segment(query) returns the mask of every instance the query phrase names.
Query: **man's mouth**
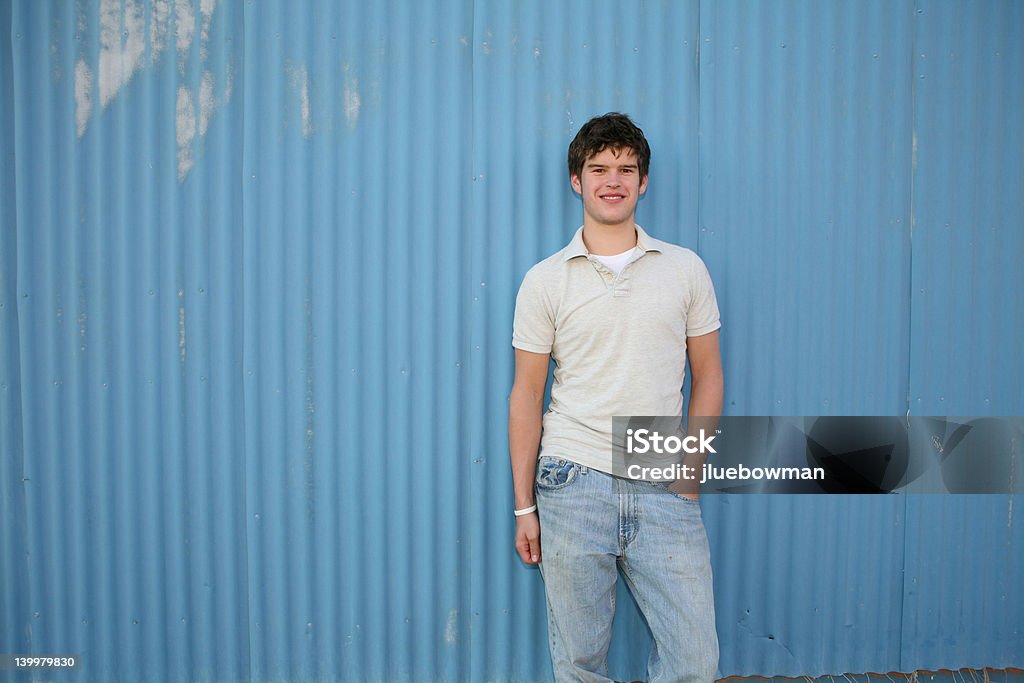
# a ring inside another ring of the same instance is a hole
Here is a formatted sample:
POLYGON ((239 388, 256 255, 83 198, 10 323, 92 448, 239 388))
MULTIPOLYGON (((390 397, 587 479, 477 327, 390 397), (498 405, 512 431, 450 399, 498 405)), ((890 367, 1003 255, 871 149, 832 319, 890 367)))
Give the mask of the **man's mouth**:
POLYGON ((600 198, 606 201, 616 202, 625 199, 624 195, 618 194, 605 194, 600 196, 600 198))

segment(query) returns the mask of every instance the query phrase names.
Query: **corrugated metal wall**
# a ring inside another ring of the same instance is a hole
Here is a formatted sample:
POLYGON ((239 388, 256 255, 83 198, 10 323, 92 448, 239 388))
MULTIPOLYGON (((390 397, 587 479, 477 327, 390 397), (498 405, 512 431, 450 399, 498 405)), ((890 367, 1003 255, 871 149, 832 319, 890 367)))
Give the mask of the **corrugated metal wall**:
MULTIPOLYGON (((0 652, 74 652, 85 666, 45 680, 543 680, 550 677, 541 578, 514 557, 505 429, 513 297, 525 269, 566 242, 581 218, 564 171, 565 148, 582 121, 608 110, 628 110, 644 128, 654 148, 651 184, 638 218, 655 235, 696 249, 710 266, 721 304, 729 414, 1022 414, 1024 316, 1019 265, 1024 254, 1024 47, 1021 3, 667 2, 630 6, 604 2, 308 3, 105 0, 94 3, 22 2, 0 5, 0 222, 0 652)), ((714 556, 722 673, 794 675, 1024 664, 1024 540, 1011 497, 714 497, 703 501, 714 556)), ((642 678, 648 637, 637 611, 624 594, 612 657, 617 678, 642 678)))

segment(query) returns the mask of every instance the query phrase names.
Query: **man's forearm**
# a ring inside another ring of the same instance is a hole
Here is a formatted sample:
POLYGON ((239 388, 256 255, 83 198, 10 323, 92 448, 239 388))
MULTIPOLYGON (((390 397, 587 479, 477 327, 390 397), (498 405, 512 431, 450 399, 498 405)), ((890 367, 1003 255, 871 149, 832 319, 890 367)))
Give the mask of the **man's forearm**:
MULTIPOLYGON (((692 381, 687 426, 687 433, 699 438, 702 431, 706 434, 714 434, 718 424, 724 396, 724 384, 720 375, 696 379, 692 381)), ((684 463, 693 472, 701 473, 707 456, 700 453, 691 453, 684 456, 684 463)), ((700 475, 693 480, 677 482, 675 490, 695 497, 699 492, 700 475)))
POLYGON ((519 391, 514 388, 510 397, 509 430, 509 441, 514 490, 514 504, 517 509, 527 508, 535 504, 534 481, 541 432, 543 400, 543 396, 534 396, 531 392, 519 391))
POLYGON ((687 431, 688 435, 698 436, 702 430, 707 434, 713 434, 718 425, 719 419, 721 414, 724 395, 724 385, 721 375, 713 376, 693 380, 689 402, 687 431))
POLYGON ((714 418, 711 428, 715 427, 721 414, 724 395, 724 385, 721 375, 700 379, 696 379, 692 382, 688 414, 689 418, 700 417, 714 418))

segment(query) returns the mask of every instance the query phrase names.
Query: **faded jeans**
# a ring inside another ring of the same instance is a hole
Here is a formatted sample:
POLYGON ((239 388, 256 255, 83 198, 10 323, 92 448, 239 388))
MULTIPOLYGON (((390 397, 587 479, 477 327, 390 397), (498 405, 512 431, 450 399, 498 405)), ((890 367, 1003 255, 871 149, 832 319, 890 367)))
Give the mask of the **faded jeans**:
POLYGON ((715 679, 718 661, 718 642, 715 627, 712 580, 708 543, 698 502, 667 492, 667 486, 615 477, 562 458, 542 456, 538 463, 536 479, 537 501, 541 526, 542 569, 548 606, 549 644, 557 683, 581 681, 588 683, 608 681, 607 660, 615 602, 617 576, 620 569, 650 628, 654 641, 648 662, 648 680, 652 683, 675 682, 706 683, 715 679))

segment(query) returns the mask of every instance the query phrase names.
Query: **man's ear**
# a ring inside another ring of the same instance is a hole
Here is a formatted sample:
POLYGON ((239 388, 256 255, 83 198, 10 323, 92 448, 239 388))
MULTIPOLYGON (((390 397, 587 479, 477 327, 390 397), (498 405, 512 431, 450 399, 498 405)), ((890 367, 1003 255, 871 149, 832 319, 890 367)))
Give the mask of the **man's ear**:
POLYGON ((575 174, 571 174, 570 179, 571 185, 574 190, 577 194, 582 194, 582 188, 579 176, 575 174))
POLYGON ((639 194, 642 195, 645 193, 648 184, 648 180, 649 176, 644 176, 641 182, 639 189, 639 194))

